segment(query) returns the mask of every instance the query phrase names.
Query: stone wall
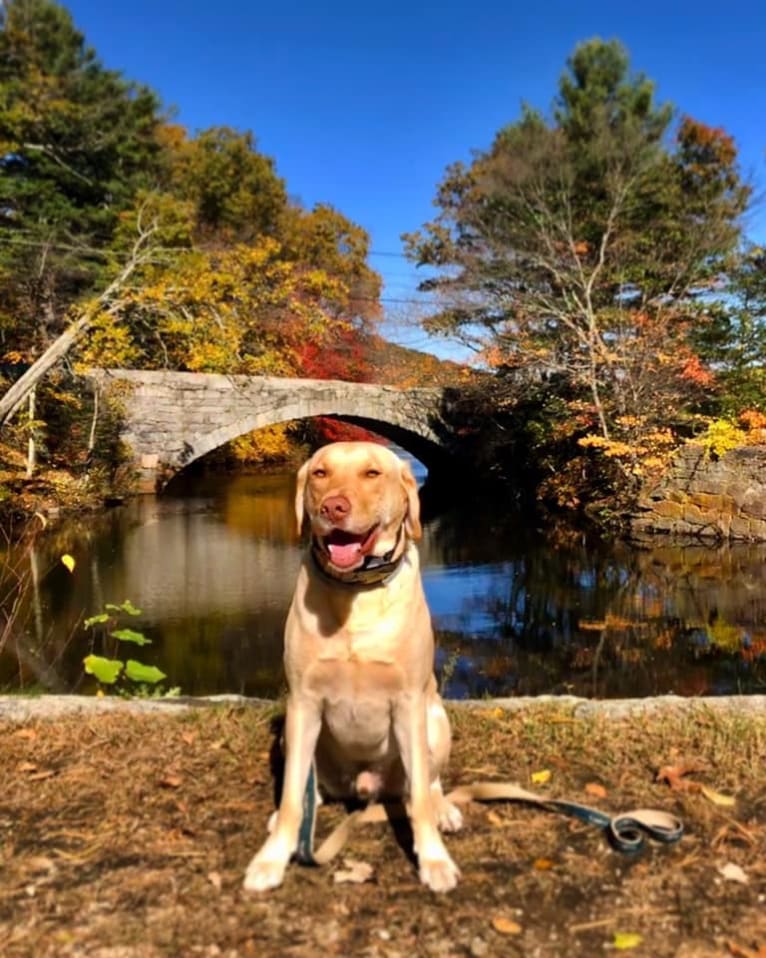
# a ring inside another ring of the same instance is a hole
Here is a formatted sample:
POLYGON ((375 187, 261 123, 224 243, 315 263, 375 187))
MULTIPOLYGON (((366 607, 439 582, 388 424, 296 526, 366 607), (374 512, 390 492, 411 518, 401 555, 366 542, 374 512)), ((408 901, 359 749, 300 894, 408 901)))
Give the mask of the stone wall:
POLYGON ((680 449, 660 483, 643 494, 639 503, 639 513, 633 518, 632 527, 634 534, 661 533, 710 539, 766 541, 766 445, 743 446, 729 451, 719 458, 708 455, 700 444, 689 443, 680 449))

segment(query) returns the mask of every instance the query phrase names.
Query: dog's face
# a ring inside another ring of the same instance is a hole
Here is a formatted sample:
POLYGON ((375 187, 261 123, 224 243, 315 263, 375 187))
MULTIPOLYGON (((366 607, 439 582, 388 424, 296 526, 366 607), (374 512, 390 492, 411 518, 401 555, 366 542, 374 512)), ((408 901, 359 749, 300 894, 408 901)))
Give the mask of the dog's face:
POLYGON ((298 474, 296 498, 296 514, 299 530, 307 516, 314 536, 330 564, 344 573, 362 567, 367 556, 384 556, 396 549, 395 555, 404 550, 406 537, 420 539, 419 503, 416 482, 409 465, 383 446, 367 442, 339 442, 321 448, 301 468, 298 474))

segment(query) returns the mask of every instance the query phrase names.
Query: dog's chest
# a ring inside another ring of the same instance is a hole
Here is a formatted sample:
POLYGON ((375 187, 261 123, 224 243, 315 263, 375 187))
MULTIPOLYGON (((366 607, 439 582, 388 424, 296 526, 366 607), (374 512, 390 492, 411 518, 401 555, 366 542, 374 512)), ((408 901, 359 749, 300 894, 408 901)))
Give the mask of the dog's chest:
POLYGON ((305 635, 315 635, 314 652, 318 661, 331 662, 394 664, 400 659, 402 646, 411 640, 414 601, 408 597, 404 602, 402 592, 394 587, 351 594, 331 595, 331 601, 316 615, 310 612, 312 619, 303 631, 305 635))

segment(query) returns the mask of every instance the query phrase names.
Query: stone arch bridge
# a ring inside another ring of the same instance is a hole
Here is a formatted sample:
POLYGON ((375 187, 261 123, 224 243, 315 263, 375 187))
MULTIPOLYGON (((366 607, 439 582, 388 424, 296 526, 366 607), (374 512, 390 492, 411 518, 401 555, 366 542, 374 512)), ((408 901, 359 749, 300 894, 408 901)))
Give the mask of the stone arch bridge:
POLYGON ((137 474, 137 491, 152 492, 162 488, 173 475, 206 453, 254 429, 296 419, 325 416, 360 425, 400 444, 430 468, 446 455, 450 432, 444 420, 445 392, 442 388, 399 389, 394 387, 336 381, 179 372, 111 369, 90 371, 86 376, 95 388, 116 398, 123 410, 122 438, 131 453, 137 474))

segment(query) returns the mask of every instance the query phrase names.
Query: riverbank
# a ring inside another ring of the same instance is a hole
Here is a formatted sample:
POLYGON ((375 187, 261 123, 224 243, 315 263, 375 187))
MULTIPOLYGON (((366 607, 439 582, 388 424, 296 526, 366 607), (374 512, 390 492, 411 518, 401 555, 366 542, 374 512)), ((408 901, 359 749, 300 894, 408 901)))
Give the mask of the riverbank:
MULTIPOLYGON (((247 860, 260 843, 273 801, 272 749, 277 705, 229 698, 200 709, 195 702, 31 699, 0 699, 0 766, 9 771, 0 798, 3 886, 0 898, 0 953, 11 958, 156 958, 160 956, 351 955, 390 958, 407 954, 438 957, 495 955, 587 958, 628 944, 628 953, 656 958, 707 958, 728 955, 753 958, 766 943, 766 805, 762 775, 766 756, 766 705, 764 698, 696 701, 667 697, 643 703, 589 703, 582 699, 504 700, 449 705, 456 740, 447 786, 480 780, 513 780, 535 790, 616 811, 643 805, 665 809, 683 818, 687 833, 676 846, 652 845, 635 858, 613 852, 598 829, 546 812, 512 804, 468 807, 464 831, 446 840, 464 875, 456 892, 436 897, 420 886, 412 865, 389 826, 372 825, 354 834, 344 856, 373 866, 372 880, 359 885, 341 882, 344 865, 320 869, 290 868, 285 886, 266 898, 243 894, 240 883, 247 860)), ((320 834, 342 813, 330 805, 320 811, 320 834)))

